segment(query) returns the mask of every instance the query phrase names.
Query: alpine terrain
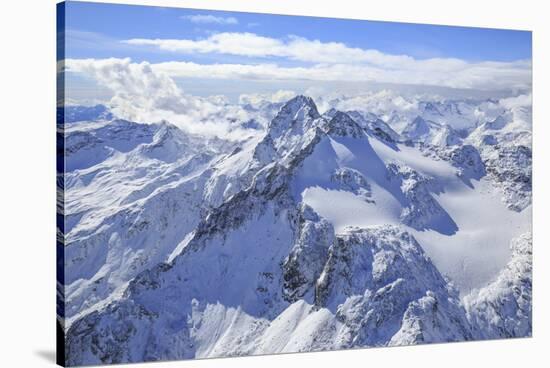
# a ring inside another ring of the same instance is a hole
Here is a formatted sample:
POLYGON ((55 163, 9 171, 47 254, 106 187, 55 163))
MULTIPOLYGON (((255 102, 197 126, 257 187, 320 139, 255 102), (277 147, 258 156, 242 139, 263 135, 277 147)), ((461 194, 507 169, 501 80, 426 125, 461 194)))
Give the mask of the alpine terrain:
POLYGON ((58 318, 65 335, 67 366, 343 349, 531 336, 531 106, 504 99, 448 99, 425 96, 409 97, 383 91, 360 103, 345 96, 323 101, 300 95, 283 102, 258 101, 239 104, 247 118, 226 120, 238 133, 226 138, 186 130, 167 121, 156 122, 123 120, 106 106, 67 106, 60 111, 63 123, 57 127, 64 143, 59 153, 65 168, 58 178, 60 195, 59 210, 64 218, 58 230, 64 273, 58 281, 58 318))

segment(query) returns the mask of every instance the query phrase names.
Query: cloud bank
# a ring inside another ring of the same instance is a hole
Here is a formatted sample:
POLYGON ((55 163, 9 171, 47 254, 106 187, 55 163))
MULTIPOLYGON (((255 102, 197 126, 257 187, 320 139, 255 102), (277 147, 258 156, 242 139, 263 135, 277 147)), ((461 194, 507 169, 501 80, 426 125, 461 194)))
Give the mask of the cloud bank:
POLYGON ((256 106, 264 102, 275 103, 282 103, 287 101, 291 99, 297 95, 296 91, 288 90, 279 90, 272 93, 253 93, 241 94, 239 97, 239 104, 250 104, 248 105, 256 106))
MULTIPOLYGON (((108 58, 110 59, 69 59, 65 61, 65 71, 83 74, 91 78, 100 86, 112 90, 113 95, 108 104, 115 115, 121 118, 146 123, 154 123, 166 120, 191 133, 217 137, 233 140, 238 140, 262 133, 247 128, 247 122, 252 119, 265 126, 269 120, 269 116, 259 115, 247 106, 257 107, 267 103, 282 103, 295 96, 297 92, 292 90, 279 90, 272 93, 249 93, 240 95, 238 104, 231 104, 225 96, 197 97, 184 93, 170 75, 179 74, 187 68, 177 68, 181 63, 176 63, 176 67, 173 71, 164 64, 151 64, 147 62, 135 63, 128 58, 124 59, 108 58)), ((350 110, 357 110, 375 113, 386 120, 392 117, 386 114, 396 111, 403 116, 413 118, 419 114, 420 102, 425 100, 438 101, 440 97, 433 95, 416 94, 409 96, 389 90, 371 91, 350 95, 320 87, 312 87, 302 92, 314 98, 322 112, 333 106, 343 111, 350 110)), ((488 102, 487 111, 480 112, 484 117, 494 110, 508 109, 531 106, 532 95, 527 93, 500 99, 497 103, 488 102)), ((464 110, 476 114, 469 106, 463 105, 464 110)), ((197 70, 192 70, 195 77, 201 67, 197 70)))
MULTIPOLYGON (((262 36, 252 33, 223 32, 212 35, 205 39, 194 40, 186 39, 134 39, 124 40, 123 43, 135 45, 144 45, 155 46, 162 50, 174 52, 189 53, 216 53, 243 56, 262 57, 279 57, 297 61, 320 63, 343 63, 347 64, 360 63, 371 63, 375 65, 383 65, 390 67, 413 63, 415 59, 405 55, 388 55, 375 50, 367 50, 349 47, 342 43, 336 42, 322 42, 318 40, 309 40, 302 37, 291 35, 285 40, 262 36)), ((448 59, 454 62, 461 62, 458 60, 448 59)))
POLYGON ((530 93, 528 94, 523 94, 518 96, 506 98, 500 100, 499 103, 506 108, 511 109, 518 107, 531 107, 532 105, 532 94, 530 93))
POLYGON ((414 70, 404 69, 386 69, 367 65, 325 64, 318 64, 307 67, 283 67, 276 64, 201 64, 190 62, 162 62, 151 66, 157 70, 162 71, 173 77, 186 78, 231 79, 266 80, 336 81, 356 81, 401 84, 409 84, 428 85, 455 88, 468 88, 486 90, 525 88, 530 88, 531 72, 530 63, 526 62, 509 63, 511 65, 502 65, 491 63, 472 64, 467 66, 433 69, 429 67, 423 68, 418 67, 414 70))
POLYGON ((114 93, 108 104, 115 115, 124 119, 146 123, 154 123, 166 120, 191 133, 222 137, 228 139, 241 139, 251 133, 245 132, 234 122, 243 122, 250 118, 245 111, 238 106, 229 104, 222 96, 214 96, 210 98, 202 98, 185 94, 166 73, 155 70, 149 62, 134 63, 128 58, 124 59, 110 58, 108 59, 69 59, 65 61, 65 70, 71 72, 82 73, 92 78, 101 86, 108 88, 114 93))
POLYGON ((263 63, 221 64, 200 64, 182 61, 161 63, 152 66, 174 77, 189 77, 235 79, 341 81, 366 81, 386 83, 435 85, 456 88, 473 88, 485 90, 497 89, 530 88, 531 78, 531 63, 528 59, 511 62, 497 62, 491 61, 473 62, 452 58, 417 59, 406 55, 389 55, 376 50, 351 47, 339 42, 324 42, 295 36, 279 39, 248 33, 223 32, 215 34, 203 39, 129 39, 121 42, 129 45, 154 47, 164 51, 187 54, 222 54, 253 58, 263 58, 267 61, 263 63), (279 59, 309 65, 280 66, 279 59))

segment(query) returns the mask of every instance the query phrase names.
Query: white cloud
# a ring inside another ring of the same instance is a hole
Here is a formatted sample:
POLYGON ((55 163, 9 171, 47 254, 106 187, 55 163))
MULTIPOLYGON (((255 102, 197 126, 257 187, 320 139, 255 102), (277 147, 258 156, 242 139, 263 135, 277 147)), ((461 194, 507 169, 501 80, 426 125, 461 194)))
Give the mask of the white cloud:
POLYGON ((469 62, 454 58, 416 59, 406 55, 390 55, 379 51, 350 47, 340 42, 324 42, 293 36, 282 39, 261 36, 253 33, 237 33, 225 32, 211 35, 207 38, 198 40, 184 39, 131 39, 122 42, 134 45, 153 46, 166 51, 193 54, 203 54, 212 53, 261 58, 281 58, 294 61, 312 63, 310 66, 280 66, 272 62, 257 64, 216 64, 204 65, 187 62, 167 62, 158 64, 154 67, 176 77, 228 78, 292 80, 369 81, 388 83, 437 85, 455 88, 477 88, 487 90, 505 88, 529 88, 531 83, 531 63, 528 59, 512 62, 469 62))
POLYGON ((357 81, 402 84, 408 84, 429 85, 456 88, 471 88, 483 90, 489 90, 519 88, 530 88, 531 74, 530 63, 525 62, 509 63, 473 63, 460 66, 434 67, 431 62, 427 64, 420 60, 413 68, 387 69, 370 65, 326 64, 316 64, 309 67, 283 67, 276 64, 199 64, 191 62, 164 62, 151 65, 156 70, 161 71, 173 77, 186 78, 229 79, 270 80, 335 81, 357 81))
POLYGON ((344 97, 338 100, 334 107, 344 111, 351 110, 368 111, 377 114, 387 121, 390 117, 391 112, 396 111, 406 116, 408 115, 411 120, 419 114, 418 107, 418 102, 422 100, 436 101, 440 99, 436 96, 431 96, 428 98, 424 95, 403 96, 402 93, 398 93, 390 90, 382 90, 380 91, 367 93, 351 96, 344 97))
POLYGON ((380 65, 384 63, 394 64, 415 61, 411 57, 403 55, 397 56, 384 54, 376 50, 367 50, 349 47, 342 43, 336 42, 322 42, 318 40, 310 40, 296 36, 290 36, 285 40, 261 36, 253 33, 224 32, 214 34, 204 39, 195 40, 187 39, 130 39, 122 42, 134 45, 144 45, 155 46, 162 50, 185 53, 218 53, 242 56, 261 57, 280 57, 298 61, 322 63, 362 63, 366 62, 380 65))
MULTIPOLYGON (((340 42, 323 42, 319 40, 312 40, 297 36, 291 35, 283 39, 262 36, 254 33, 246 32, 223 32, 210 35, 208 38, 194 40, 190 39, 132 39, 121 41, 126 44, 155 46, 162 50, 174 52, 189 53, 216 53, 255 57, 279 57, 297 61, 317 63, 338 64, 351 64, 364 63, 391 68, 395 67, 413 69, 419 64, 419 60, 407 55, 393 55, 384 53, 374 49, 365 49, 354 47, 350 47, 340 42)), ((469 65, 465 61, 454 58, 433 58, 421 61, 423 65, 438 70, 463 67, 469 65)))
POLYGON ((189 20, 190 22, 198 24, 210 24, 231 25, 235 25, 239 23, 235 17, 222 17, 211 15, 198 14, 196 15, 182 16, 181 19, 189 20))
POLYGON ((255 106, 263 102, 279 103, 288 101, 297 95, 296 91, 286 90, 279 90, 270 94, 264 93, 241 94, 239 97, 239 104, 249 104, 255 106))
POLYGON ((130 59, 117 59, 112 58, 99 60, 93 59, 69 60, 65 63, 69 71, 80 72, 92 77, 102 86, 109 88, 114 94, 111 103, 119 116, 134 120, 140 115, 149 111, 168 109, 178 113, 187 111, 193 108, 193 102, 185 98, 172 79, 162 73, 154 73, 149 63, 132 63, 130 59))
POLYGON ((229 139, 239 139, 247 135, 231 121, 245 121, 250 118, 244 110, 237 106, 228 104, 224 97, 201 98, 185 94, 180 89, 168 75, 155 69, 148 62, 132 63, 129 58, 123 59, 110 58, 108 59, 68 59, 65 63, 66 70, 70 72, 82 73, 94 79, 99 85, 110 89, 114 94, 108 104, 116 116, 126 119, 146 123, 153 123, 166 120, 191 133, 217 136, 229 139))
POLYGON ((276 39, 260 36, 250 33, 234 33, 227 32, 214 34, 207 38, 199 40, 177 39, 133 39, 122 41, 125 43, 135 45, 145 45, 154 46, 166 51, 188 53, 219 53, 244 56, 255 56, 259 57, 272 56, 278 56, 284 44, 280 41, 276 39))
POLYGON ((532 105, 532 94, 530 93, 528 94, 522 94, 515 97, 511 97, 502 99, 499 100, 499 104, 504 107, 510 109, 518 107, 531 107, 532 105))

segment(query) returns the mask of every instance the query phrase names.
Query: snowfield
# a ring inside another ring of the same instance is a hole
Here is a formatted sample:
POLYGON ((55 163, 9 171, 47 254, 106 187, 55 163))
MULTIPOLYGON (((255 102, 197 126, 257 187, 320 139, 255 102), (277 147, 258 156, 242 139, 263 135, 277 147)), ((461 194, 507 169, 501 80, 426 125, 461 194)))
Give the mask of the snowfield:
POLYGON ((319 144, 315 152, 307 159, 297 177, 297 189, 303 201, 333 224, 337 232, 343 231, 347 226, 365 227, 374 225, 389 224, 399 225, 403 199, 399 198, 399 189, 392 188, 391 180, 386 177, 386 164, 397 163, 413 168, 431 177, 438 187, 433 196, 447 214, 425 228, 416 228, 408 226, 408 230, 418 239, 440 270, 451 278, 461 291, 466 292, 487 284, 506 264, 510 257, 509 244, 511 239, 530 231, 531 221, 530 207, 519 213, 507 210, 500 193, 494 191, 493 184, 486 177, 466 183, 456 173, 457 169, 447 162, 422 155, 419 151, 407 146, 397 145, 396 150, 376 140, 366 138, 369 142, 358 142, 354 140, 330 139, 330 148, 319 144), (351 192, 327 185, 327 174, 341 166, 348 167, 362 173, 371 188, 370 202, 351 192))
POLYGON ((384 93, 364 99, 342 98, 334 100, 322 115, 312 98, 298 95, 284 104, 264 102, 243 107, 262 124, 235 121, 239 128, 249 132, 239 140, 197 135, 167 123, 134 122, 118 119, 106 107, 72 107, 65 110, 64 139, 63 210, 64 280, 58 287, 58 316, 66 331, 67 365, 84 365, 401 345, 531 336, 531 107, 511 104, 509 100, 418 100, 384 93))

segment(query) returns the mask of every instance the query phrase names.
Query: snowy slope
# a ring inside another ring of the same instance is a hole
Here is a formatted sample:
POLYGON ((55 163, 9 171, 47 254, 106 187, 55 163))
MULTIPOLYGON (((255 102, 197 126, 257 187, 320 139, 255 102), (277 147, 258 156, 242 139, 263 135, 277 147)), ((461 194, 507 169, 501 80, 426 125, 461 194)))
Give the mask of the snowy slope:
POLYGON ((404 224, 420 241, 442 272, 449 275, 458 286, 466 291, 488 282, 508 261, 510 254, 508 248, 511 239, 529 230, 531 221, 530 210, 516 213, 507 209, 501 198, 501 194, 492 190, 492 181, 484 178, 467 182, 457 174, 459 169, 446 161, 434 159, 411 147, 399 145, 397 151, 379 141, 368 138, 361 140, 345 138, 331 138, 316 147, 315 151, 306 161, 296 180, 296 193, 321 215, 333 223, 337 231, 351 225, 359 227, 386 224, 404 224), (344 191, 330 182, 330 174, 342 167, 358 170, 370 186, 371 198, 369 202, 349 191, 344 191), (416 178, 409 175, 407 180, 392 171, 397 166, 416 174, 416 178), (494 261, 490 266, 485 263, 488 258, 494 261))
MULTIPOLYGON (((106 124, 74 126, 67 130, 65 189, 66 242, 65 259, 66 276, 65 281, 66 314, 69 323, 82 312, 88 312, 109 295, 116 293, 141 271, 167 259, 193 230, 210 204, 216 205, 231 189, 213 187, 213 182, 232 174, 224 165, 224 160, 236 158, 230 157, 233 147, 226 142, 207 141, 189 136, 170 124, 147 125, 115 120, 106 124), (72 144, 75 138, 84 134, 90 138, 87 144, 72 144), (89 159, 96 160, 107 152, 105 160, 97 164, 89 159)), ((245 148, 232 156, 249 155, 245 148)), ((238 170, 237 165, 231 165, 231 170, 238 170)))

